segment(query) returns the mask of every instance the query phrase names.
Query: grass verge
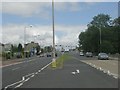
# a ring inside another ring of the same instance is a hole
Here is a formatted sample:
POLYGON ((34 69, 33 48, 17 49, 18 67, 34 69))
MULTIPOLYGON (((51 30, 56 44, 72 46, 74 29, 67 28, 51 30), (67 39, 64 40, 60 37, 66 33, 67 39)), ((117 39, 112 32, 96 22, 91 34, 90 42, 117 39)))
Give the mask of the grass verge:
POLYGON ((53 68, 63 68, 65 60, 66 61, 70 59, 68 58, 72 57, 68 54, 66 53, 64 54, 58 58, 57 59, 56 61, 51 64, 51 66, 54 64, 56 64, 56 67, 53 68))

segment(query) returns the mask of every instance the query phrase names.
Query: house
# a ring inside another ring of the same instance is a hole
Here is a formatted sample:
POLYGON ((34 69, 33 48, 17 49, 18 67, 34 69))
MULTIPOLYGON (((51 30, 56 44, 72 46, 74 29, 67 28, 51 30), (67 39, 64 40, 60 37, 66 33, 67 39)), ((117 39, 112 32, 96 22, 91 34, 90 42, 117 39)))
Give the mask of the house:
POLYGON ((32 42, 30 43, 25 44, 24 52, 27 53, 29 53, 33 55, 36 53, 36 47, 40 45, 37 43, 32 42))

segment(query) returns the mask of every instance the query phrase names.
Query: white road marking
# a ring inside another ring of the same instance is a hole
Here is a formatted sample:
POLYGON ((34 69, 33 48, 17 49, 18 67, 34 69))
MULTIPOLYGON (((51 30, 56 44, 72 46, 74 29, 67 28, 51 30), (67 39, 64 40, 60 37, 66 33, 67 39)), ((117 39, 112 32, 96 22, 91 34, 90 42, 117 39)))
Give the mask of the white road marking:
POLYGON ((14 65, 24 63, 22 62, 17 62, 17 63, 5 65, 4 66, 0 66, 0 68, 2 68, 14 65))
POLYGON ((38 72, 41 72, 41 70, 38 70, 38 72))
MULTIPOLYGON (((19 83, 20 83, 20 84, 16 86, 16 88, 22 86, 24 82, 27 82, 30 78, 34 77, 36 72, 34 73, 33 73, 26 75, 21 78, 23 79, 19 81, 12 84, 6 86, 5 89, 5 90, 10 87, 19 83), (32 75, 32 76, 26 79, 24 78, 30 76, 31 75, 32 75)), ((50 65, 53 61, 49 63, 42 68, 40 68, 42 69, 37 71, 42 72, 40 71, 43 70, 50 65)), ((38 73, 39 72, 37 72, 37 73, 38 73)))
POLYGON ((21 83, 14 88, 17 88, 23 85, 23 83, 21 83))
POLYGON ((99 67, 99 70, 102 71, 102 69, 103 68, 99 67))
POLYGON ((106 73, 108 72, 104 70, 103 72, 106 73))
POLYGON ((30 76, 32 77, 36 76, 34 75, 30 76))
POLYGON ((26 78, 28 79, 24 80, 25 82, 29 80, 31 78, 26 78))
POLYGON ((118 79, 118 77, 116 76, 112 76, 116 79, 118 79))
POLYGON ((9 87, 10 87, 14 85, 22 82, 23 80, 16 82, 5 87, 5 90, 9 87))
POLYGON ((13 71, 21 68, 19 67, 15 67, 17 68, 12 69, 13 71))
POLYGON ((31 73, 31 74, 26 75, 23 77, 27 77, 34 74, 35 73, 31 73))
POLYGON ((30 59, 32 60, 27 61, 29 60, 18 62, 15 63, 2 66, 0 66, 0 68, 2 68, 10 66, 19 64, 27 62, 30 62, 35 60, 37 59, 30 59))
MULTIPOLYGON (((118 79, 119 76, 116 74, 111 73, 109 70, 107 72, 106 70, 101 68, 101 67, 96 66, 88 62, 86 62, 82 61, 77 58, 74 57, 74 59, 75 59, 82 62, 87 64, 91 66, 92 67, 96 68, 96 69, 101 71, 111 76, 111 74, 113 78, 118 79)), ((105 62, 107 61, 99 60, 99 62, 105 62)), ((116 63, 112 63, 115 65, 116 65, 116 63)), ((118 64, 117 63, 117 65, 118 65, 118 64)))
POLYGON ((81 73, 79 72, 81 71, 77 70, 76 69, 77 73, 81 73))
POLYGON ((75 75, 76 73, 77 72, 73 72, 71 73, 75 75))
POLYGON ((25 77, 22 77, 23 82, 25 79, 25 77))
POLYGON ((37 74, 38 74, 38 72, 34 73, 37 74))

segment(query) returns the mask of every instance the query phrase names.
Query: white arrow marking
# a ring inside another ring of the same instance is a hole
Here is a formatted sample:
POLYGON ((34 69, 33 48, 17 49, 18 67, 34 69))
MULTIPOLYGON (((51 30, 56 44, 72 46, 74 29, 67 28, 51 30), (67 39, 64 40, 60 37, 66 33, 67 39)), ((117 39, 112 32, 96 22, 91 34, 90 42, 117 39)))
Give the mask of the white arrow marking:
POLYGON ((76 69, 77 73, 81 73, 79 72, 81 71, 77 70, 76 69))
POLYGON ((75 74, 77 72, 72 72, 72 74, 75 74))

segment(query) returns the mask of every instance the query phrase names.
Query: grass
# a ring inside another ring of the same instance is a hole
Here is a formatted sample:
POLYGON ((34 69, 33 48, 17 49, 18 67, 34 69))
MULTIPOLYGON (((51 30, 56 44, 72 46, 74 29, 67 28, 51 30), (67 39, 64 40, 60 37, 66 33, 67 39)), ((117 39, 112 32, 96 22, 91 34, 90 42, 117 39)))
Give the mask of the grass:
POLYGON ((57 58, 56 62, 54 62, 53 61, 52 66, 56 66, 53 68, 63 68, 64 64, 64 63, 67 59, 68 61, 70 57, 70 54, 69 56, 66 52, 66 54, 64 54, 58 58, 57 58))

